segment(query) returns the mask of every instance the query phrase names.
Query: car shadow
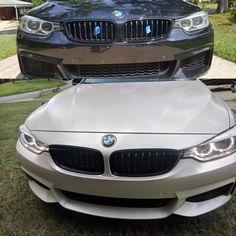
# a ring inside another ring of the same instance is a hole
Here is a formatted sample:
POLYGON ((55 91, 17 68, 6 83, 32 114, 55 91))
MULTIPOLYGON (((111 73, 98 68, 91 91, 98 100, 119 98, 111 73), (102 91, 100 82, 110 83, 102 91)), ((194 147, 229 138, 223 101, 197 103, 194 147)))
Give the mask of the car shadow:
POLYGON ((215 228, 217 224, 213 224, 213 222, 222 222, 222 228, 225 223, 224 220, 227 221, 226 216, 227 207, 229 207, 230 203, 226 205, 226 210, 224 210, 224 207, 213 212, 208 213, 204 215, 192 218, 185 217, 174 215, 169 216, 168 218, 156 220, 132 220, 114 219, 92 216, 75 212, 65 209, 58 204, 54 204, 46 205, 51 217, 55 220, 61 224, 63 224, 65 228, 71 232, 77 232, 78 234, 82 232, 86 235, 94 234, 99 235, 168 235, 197 235, 201 232, 214 232, 215 228))

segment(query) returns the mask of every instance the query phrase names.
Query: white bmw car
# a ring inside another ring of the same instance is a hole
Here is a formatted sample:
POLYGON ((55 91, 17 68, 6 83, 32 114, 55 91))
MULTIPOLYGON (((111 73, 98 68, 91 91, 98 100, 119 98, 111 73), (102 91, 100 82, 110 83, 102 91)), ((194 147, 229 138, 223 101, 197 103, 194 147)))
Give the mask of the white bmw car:
POLYGON ((21 133, 17 145, 17 153, 23 170, 28 176, 30 189, 42 200, 49 203, 57 202, 65 208, 78 212, 105 217, 129 219, 152 219, 165 218, 172 214, 193 217, 209 212, 227 203, 233 194, 236 178, 236 117, 223 101, 213 94, 204 84, 197 80, 188 81, 180 80, 173 81, 127 82, 122 81, 102 83, 87 81, 58 94, 31 114, 26 121, 20 128, 21 133))

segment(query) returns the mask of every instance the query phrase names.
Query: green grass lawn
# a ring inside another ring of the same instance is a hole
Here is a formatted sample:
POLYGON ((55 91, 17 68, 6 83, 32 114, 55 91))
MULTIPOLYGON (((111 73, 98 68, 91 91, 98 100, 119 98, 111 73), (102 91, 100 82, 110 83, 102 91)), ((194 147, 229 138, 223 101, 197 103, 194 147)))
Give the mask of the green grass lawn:
POLYGON ((0 35, 0 60, 6 58, 15 54, 16 54, 16 36, 15 34, 11 35, 5 34, 4 35, 0 35))
POLYGON ((236 63, 236 23, 233 23, 232 20, 230 13, 220 15, 216 14, 209 15, 210 21, 213 25, 215 33, 215 47, 214 51, 215 55, 236 63))
POLYGON ((208 3, 204 4, 199 4, 197 5, 201 8, 203 8, 203 6, 205 6, 204 10, 206 10, 206 11, 210 9, 215 9, 213 10, 217 9, 217 4, 215 3, 208 3))
POLYGON ((54 79, 47 80, 47 79, 42 80, 36 79, 34 80, 16 80, 13 84, 12 82, 1 84, 0 85, 0 96, 6 96, 10 95, 23 93, 28 92, 35 91, 47 88, 50 88, 65 84, 66 83, 60 80, 54 79))
MULTIPOLYGON (((214 28, 215 36, 215 43, 214 54, 220 57, 236 63, 236 22, 233 22, 233 20, 230 11, 229 13, 223 14, 209 14, 209 18, 214 28)), ((217 4, 213 3, 209 3, 211 4, 205 4, 205 11, 211 11, 217 9, 217 4)), ((201 4, 199 4, 199 8, 200 7, 204 6, 201 4)))
POLYGON ((82 235, 97 235, 102 236, 107 235, 114 236, 119 235, 125 236, 138 235, 142 236, 153 235, 187 236, 196 235, 211 236, 235 235, 236 229, 236 194, 233 198, 232 201, 225 206, 211 213, 195 218, 188 218, 173 216, 163 220, 132 221, 124 220, 116 220, 89 216, 69 211, 63 210, 55 204, 45 204, 35 196, 30 190, 27 183, 26 178, 20 168, 20 165, 16 159, 15 145, 18 135, 18 127, 24 122, 26 118, 35 108, 39 106, 43 101, 36 101, 7 104, 0 104, 0 195, 0 235, 82 235))

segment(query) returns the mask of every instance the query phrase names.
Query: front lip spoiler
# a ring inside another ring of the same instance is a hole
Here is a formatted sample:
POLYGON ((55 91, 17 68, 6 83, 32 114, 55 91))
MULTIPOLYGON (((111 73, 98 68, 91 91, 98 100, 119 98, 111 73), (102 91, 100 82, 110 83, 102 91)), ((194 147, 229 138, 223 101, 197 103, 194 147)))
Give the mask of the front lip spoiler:
MULTIPOLYGON (((227 195, 222 195, 205 201, 199 202, 190 202, 186 201, 186 197, 178 198, 170 202, 167 206, 163 207, 155 208, 140 208, 118 207, 108 206, 82 202, 70 199, 64 196, 61 191, 53 188, 46 189, 39 185, 33 180, 29 180, 29 185, 32 191, 42 200, 49 203, 55 203, 57 202, 63 207, 70 210, 82 213, 96 216, 113 218, 120 219, 130 219, 134 220, 143 219, 158 219, 165 218, 173 214, 189 217, 193 217, 201 215, 214 210, 226 204, 231 198, 231 194, 227 195)), ((233 181, 232 178, 226 182, 233 181)), ((181 194, 178 195, 181 196, 181 194)))

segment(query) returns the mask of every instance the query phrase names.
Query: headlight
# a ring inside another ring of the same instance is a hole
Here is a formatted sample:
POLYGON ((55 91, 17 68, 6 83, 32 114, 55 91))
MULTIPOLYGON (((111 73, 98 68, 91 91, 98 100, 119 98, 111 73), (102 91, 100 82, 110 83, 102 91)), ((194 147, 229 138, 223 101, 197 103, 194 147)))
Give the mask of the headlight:
POLYGON ((50 22, 43 20, 30 16, 26 16, 28 15, 21 17, 20 28, 21 30, 27 33, 44 36, 46 36, 50 35, 53 31, 58 30, 60 30, 60 24, 58 23, 50 22))
POLYGON ((48 151, 48 149, 47 145, 46 145, 40 141, 36 139, 33 135, 25 125, 21 125, 23 126, 20 126, 20 138, 19 138, 22 145, 27 149, 37 154, 41 154, 43 152, 48 151))
POLYGON ((175 27, 179 27, 183 29, 188 33, 192 33, 192 32, 201 30, 209 26, 208 14, 204 11, 203 11, 196 13, 189 16, 185 18, 180 19, 175 21, 175 27))
POLYGON ((225 138, 221 140, 217 140, 213 139, 213 140, 198 146, 185 150, 184 155, 184 157, 192 157, 197 159, 201 161, 207 161, 221 157, 231 154, 234 152, 236 152, 236 136, 231 137, 225 138))

